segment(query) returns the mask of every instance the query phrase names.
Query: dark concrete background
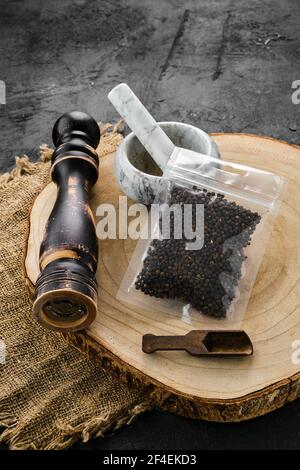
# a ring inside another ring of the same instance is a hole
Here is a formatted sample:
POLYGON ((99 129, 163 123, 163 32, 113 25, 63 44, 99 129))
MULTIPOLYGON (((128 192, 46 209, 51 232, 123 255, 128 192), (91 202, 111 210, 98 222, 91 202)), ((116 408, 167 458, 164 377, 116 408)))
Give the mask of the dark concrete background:
MULTIPOLYGON (((191 123, 208 131, 247 132, 269 135, 295 143, 300 143, 300 106, 293 105, 291 99, 293 80, 300 80, 300 4, 298 0, 242 0, 238 1, 186 0, 73 0, 0 0, 0 79, 5 81, 7 89, 7 105, 0 105, 0 170, 4 171, 12 167, 15 155, 29 154, 32 159, 37 159, 39 143, 50 142, 52 126, 57 117, 68 110, 79 109, 87 111, 100 121, 118 120, 118 116, 106 98, 107 92, 119 82, 126 81, 143 101, 158 120, 180 120, 191 123)), ((265 417, 246 423, 226 425, 193 421, 158 411, 140 416, 130 427, 122 429, 104 441, 96 440, 84 445, 76 445, 76 449, 259 449, 296 449, 300 447, 300 400, 265 417)))

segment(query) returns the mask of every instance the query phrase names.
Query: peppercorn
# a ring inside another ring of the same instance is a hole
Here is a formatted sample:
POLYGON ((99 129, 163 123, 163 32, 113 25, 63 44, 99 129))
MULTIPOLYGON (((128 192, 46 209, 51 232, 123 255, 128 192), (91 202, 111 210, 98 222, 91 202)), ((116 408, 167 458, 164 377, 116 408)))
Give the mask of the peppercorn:
POLYGON ((196 204, 204 204, 204 244, 200 250, 186 250, 186 242, 195 240, 187 240, 184 235, 181 239, 174 239, 174 212, 170 213, 170 239, 155 239, 151 242, 144 260, 142 270, 137 276, 135 283, 135 287, 148 295, 159 298, 178 299, 190 305, 206 315, 219 318, 226 317, 227 312, 236 296, 237 287, 242 274, 242 266, 247 257, 244 251, 247 246, 251 244, 251 237, 261 219, 260 215, 232 201, 226 199, 224 195, 210 192, 205 188, 199 188, 195 186, 191 189, 175 186, 171 190, 169 205, 180 204, 182 213, 182 230, 184 221, 184 204, 192 204, 192 226, 196 227, 196 204))

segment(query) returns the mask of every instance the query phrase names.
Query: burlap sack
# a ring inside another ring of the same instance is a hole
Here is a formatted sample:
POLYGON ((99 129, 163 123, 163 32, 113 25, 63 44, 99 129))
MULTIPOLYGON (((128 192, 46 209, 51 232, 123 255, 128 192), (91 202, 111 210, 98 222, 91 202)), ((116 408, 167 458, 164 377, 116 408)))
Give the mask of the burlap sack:
MULTIPOLYGON (((131 389, 116 380, 72 346, 67 343, 60 334, 45 330, 34 321, 31 311, 32 305, 26 285, 23 270, 23 260, 27 236, 29 211, 34 199, 49 180, 49 159, 52 152, 45 146, 41 146, 41 162, 31 163, 27 157, 16 158, 16 166, 12 172, 0 176, 0 272, 1 276, 0 297, 0 439, 15 449, 64 449, 80 439, 85 442, 92 437, 101 436, 131 421, 137 414, 148 407, 147 401, 139 389, 131 389)), ((101 129, 103 135, 100 148, 100 157, 115 150, 122 137, 109 125, 101 129)))

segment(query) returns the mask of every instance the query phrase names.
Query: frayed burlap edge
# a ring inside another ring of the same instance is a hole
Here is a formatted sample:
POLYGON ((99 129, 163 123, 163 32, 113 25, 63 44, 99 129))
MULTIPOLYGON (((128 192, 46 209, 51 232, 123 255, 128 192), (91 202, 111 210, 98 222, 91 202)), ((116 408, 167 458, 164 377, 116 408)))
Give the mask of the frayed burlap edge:
MULTIPOLYGON (((92 438, 102 437, 102 438, 126 425, 128 425, 141 413, 150 409, 149 402, 147 401, 136 405, 132 408, 121 418, 114 413, 109 413, 105 416, 98 417, 96 416, 74 427, 66 425, 58 426, 59 430, 63 432, 63 443, 61 435, 55 440, 52 439, 51 443, 42 450, 64 450, 79 441, 86 443, 92 438)), ((0 435, 0 441, 9 445, 10 450, 38 450, 31 441, 23 437, 24 428, 19 429, 17 420, 11 417, 9 412, 4 409, 0 409, 0 428, 4 428, 0 435)))
POLYGON ((40 144, 40 160, 37 162, 30 162, 28 155, 18 156, 15 157, 15 165, 11 171, 1 174, 0 175, 0 188, 4 189, 7 184, 12 183, 16 181, 21 177, 27 175, 33 174, 38 168, 43 166, 47 162, 51 159, 52 154, 53 150, 49 148, 46 144, 40 144))
MULTIPOLYGON (((113 412, 101 417, 96 416, 74 427, 62 424, 59 428, 63 433, 64 441, 61 440, 61 436, 51 442, 44 450, 61 450, 66 449, 78 441, 85 443, 92 438, 103 437, 117 430, 125 425, 129 425, 139 414, 152 408, 152 406, 148 398, 145 401, 133 406, 121 417, 117 414, 113 412)), ((15 156, 15 166, 8 172, 0 174, 0 188, 3 189, 8 185, 16 183, 23 176, 32 174, 37 171, 50 161, 53 151, 47 144, 40 144, 40 160, 32 163, 27 155, 19 156, 15 156)), ((18 420, 11 416, 11 412, 4 400, 0 410, 0 442, 6 443, 13 450, 37 450, 33 443, 28 441, 23 435, 23 429, 18 427, 18 420)), ((101 133, 102 158, 107 154, 111 153, 122 140, 121 133, 125 127, 122 120, 114 125, 109 123, 99 125, 101 133)), ((32 295, 32 285, 26 276, 29 295, 32 295)), ((90 359, 91 355, 83 349, 79 349, 90 359)), ((77 347, 70 339, 66 338, 71 346, 77 347)), ((29 233, 29 217, 26 240, 29 233)), ((26 249, 23 258, 25 259, 26 253, 26 249)))

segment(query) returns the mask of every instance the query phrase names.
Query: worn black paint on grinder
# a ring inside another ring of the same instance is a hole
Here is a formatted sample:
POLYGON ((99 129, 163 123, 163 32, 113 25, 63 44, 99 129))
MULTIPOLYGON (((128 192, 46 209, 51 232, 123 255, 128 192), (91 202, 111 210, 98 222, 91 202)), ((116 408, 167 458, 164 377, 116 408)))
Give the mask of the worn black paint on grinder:
POLYGON ((95 317, 97 306, 97 284, 95 276, 98 258, 98 247, 93 216, 89 203, 90 190, 97 180, 98 174, 99 159, 95 150, 100 140, 100 132, 96 121, 90 116, 82 112, 74 111, 60 117, 55 124, 53 130, 53 141, 56 148, 52 157, 51 177, 57 186, 57 196, 55 204, 47 222, 43 239, 40 249, 40 274, 36 282, 33 311, 35 317, 44 327, 60 331, 76 331, 88 327, 95 317))

